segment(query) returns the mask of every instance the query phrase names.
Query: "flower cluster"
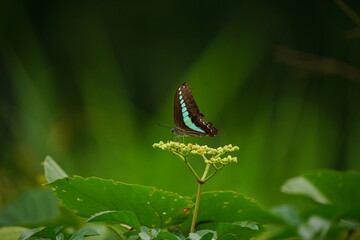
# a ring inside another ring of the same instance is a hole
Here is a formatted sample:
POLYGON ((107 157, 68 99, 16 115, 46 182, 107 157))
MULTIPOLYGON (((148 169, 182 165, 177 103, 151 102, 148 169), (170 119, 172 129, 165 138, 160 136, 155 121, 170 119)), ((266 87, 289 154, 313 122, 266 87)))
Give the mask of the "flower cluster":
POLYGON ((159 148, 163 150, 167 150, 179 155, 185 157, 190 154, 198 155, 202 156, 206 164, 215 164, 219 163, 225 165, 231 163, 237 163, 237 158, 229 155, 225 157, 222 157, 224 154, 238 150, 239 150, 239 147, 230 145, 225 145, 224 147, 212 148, 205 145, 201 146, 197 144, 185 144, 177 142, 170 141, 165 143, 161 141, 158 143, 153 144, 153 148, 159 148), (207 159, 205 155, 211 155, 210 159, 207 159))

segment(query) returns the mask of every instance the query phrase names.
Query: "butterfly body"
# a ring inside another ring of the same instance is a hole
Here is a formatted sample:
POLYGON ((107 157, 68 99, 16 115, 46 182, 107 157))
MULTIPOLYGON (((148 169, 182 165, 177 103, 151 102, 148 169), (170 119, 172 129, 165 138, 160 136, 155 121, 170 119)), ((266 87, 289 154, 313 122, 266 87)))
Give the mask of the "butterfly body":
POLYGON ((192 95, 192 91, 188 83, 184 83, 178 87, 175 95, 174 104, 174 121, 176 127, 171 130, 178 136, 191 136, 195 137, 206 136, 214 136, 219 132, 212 123, 208 122, 204 119, 204 115, 200 112, 198 107, 192 95))

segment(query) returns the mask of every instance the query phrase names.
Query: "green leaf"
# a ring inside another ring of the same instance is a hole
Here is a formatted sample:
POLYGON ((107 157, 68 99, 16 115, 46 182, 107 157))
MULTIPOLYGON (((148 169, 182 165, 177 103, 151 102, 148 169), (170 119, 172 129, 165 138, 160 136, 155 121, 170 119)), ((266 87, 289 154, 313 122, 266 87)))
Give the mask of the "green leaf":
POLYGON ((10 226, 12 227, 6 227, 0 228, 0 239, 3 240, 18 240, 20 237, 20 232, 26 230, 26 228, 20 227, 10 226))
POLYGON ((21 232, 21 236, 19 240, 41 239, 43 238, 46 239, 57 240, 57 236, 63 228, 63 226, 59 226, 61 227, 46 227, 42 229, 33 229, 25 230, 21 232))
POLYGON ((60 166, 49 156, 48 155, 45 159, 44 164, 45 176, 48 182, 49 183, 50 183, 58 179, 60 179, 68 176, 60 166))
POLYGON ((29 229, 27 230, 21 231, 20 235, 21 233, 21 235, 19 239, 20 240, 24 240, 28 239, 34 235, 35 234, 41 231, 41 229, 29 229))
POLYGON ((191 240, 200 240, 201 237, 197 234, 195 233, 189 233, 188 239, 189 238, 191 240))
POLYGON ((97 231, 93 229, 89 228, 84 228, 82 229, 81 229, 73 233, 70 239, 71 240, 82 240, 86 238, 86 237, 95 236, 99 235, 97 231))
MULTIPOLYGON (((304 195, 321 204, 325 204, 329 206, 334 206, 331 211, 335 214, 338 214, 352 218, 360 219, 360 173, 350 171, 348 172, 339 172, 327 170, 323 170, 321 171, 312 171, 301 176, 292 178, 285 182, 281 189, 283 193, 299 195, 304 195)), ((327 207, 327 211, 331 210, 327 207)))
POLYGON ((214 238, 215 240, 217 237, 217 233, 215 231, 209 230, 200 230, 195 233, 198 234, 201 238, 199 239, 204 240, 210 240, 214 238))
POLYGON ((183 240, 187 239, 186 238, 180 230, 176 230, 173 232, 173 236, 174 234, 178 239, 183 240))
POLYGON ((42 189, 31 189, 23 192, 13 200, 0 211, 0 226, 9 226, 13 225, 30 226, 37 226, 55 219, 60 216, 60 213, 57 206, 58 202, 54 195, 51 191, 42 189))
POLYGON ((105 211, 103 212, 97 213, 88 219, 87 222, 107 221, 119 223, 122 223, 130 226, 139 231, 140 231, 140 223, 136 215, 129 211, 105 211))
POLYGON ((145 234, 147 233, 142 232, 140 233, 139 234, 140 239, 145 240, 151 240, 151 239, 150 235, 145 234))
POLYGON ((311 181, 302 176, 298 177, 295 177, 290 179, 286 181, 284 185, 282 186, 281 191, 288 194, 296 194, 303 195, 307 196, 311 198, 315 201, 323 204, 327 204, 331 202, 321 193, 311 181))
POLYGON ((136 235, 140 234, 136 231, 132 230, 133 231, 128 231, 123 233, 123 236, 129 237, 130 236, 136 235))
POLYGON ((236 237, 237 236, 231 233, 230 233, 228 234, 227 234, 219 238, 219 240, 238 240, 238 238, 236 237))
POLYGON ((164 239, 171 240, 180 240, 180 238, 179 238, 175 235, 171 234, 173 233, 167 232, 159 232, 156 237, 155 239, 160 240, 164 239))
POLYGON ((209 232, 205 234, 201 237, 201 240, 210 240, 214 238, 214 233, 210 232, 209 232))
POLYGON ((81 177, 76 176, 72 178, 68 177, 57 180, 49 184, 54 190, 59 199, 61 199, 64 205, 68 208, 76 211, 79 216, 88 218, 97 213, 107 211, 130 211, 136 215, 141 225, 143 225, 154 228, 157 227, 163 228, 167 226, 175 225, 181 223, 188 218, 190 211, 183 211, 192 207, 194 202, 188 197, 182 197, 175 193, 159 190, 154 188, 131 184, 127 184, 110 180, 106 180, 94 177, 85 179, 81 177))
POLYGON ((215 231, 209 230, 200 230, 194 233, 189 233, 189 238, 192 240, 210 240, 214 238, 215 240, 217 235, 215 231))
POLYGON ((320 239, 325 239, 326 236, 331 226, 331 222, 329 220, 316 216, 312 216, 314 217, 309 218, 307 222, 300 225, 298 229, 298 233, 302 239, 306 240, 317 239, 322 240, 320 239))
POLYGON ((64 238, 65 238, 63 233, 61 233, 56 236, 56 240, 64 240, 64 238))
POLYGON ((156 237, 159 232, 161 232, 161 229, 159 228, 153 228, 152 230, 151 228, 151 232, 150 230, 152 238, 156 237))
POLYGON ((341 227, 347 229, 360 229, 360 223, 355 221, 343 220, 343 219, 339 221, 338 226, 339 227, 341 227))
POLYGON ((271 210, 272 213, 277 216, 281 219, 283 220, 283 222, 290 226, 297 226, 299 225, 301 221, 300 216, 298 210, 294 206, 290 205, 280 205, 282 206, 273 207, 271 210))
POLYGON ((267 226, 266 227, 266 231, 264 231, 261 235, 256 237, 256 239, 276 240, 293 239, 298 239, 295 237, 298 237, 297 230, 297 228, 293 227, 287 227, 271 224, 267 226))
POLYGON ((143 240, 150 240, 151 238, 150 232, 149 231, 147 227, 146 226, 142 226, 141 228, 141 232, 139 233, 139 237, 143 240))
MULTIPOLYGON (((222 222, 229 223, 244 221, 258 221, 265 222, 272 218, 270 215, 263 211, 255 200, 242 194, 230 191, 213 191, 211 192, 204 192, 201 196, 199 212, 197 222, 198 226, 197 229, 206 229, 215 230, 218 224, 222 222)), ((184 225, 184 228, 189 228, 191 219, 188 219, 184 225)))
POLYGON ((230 234, 237 237, 239 239, 249 239, 254 236, 260 233, 260 231, 259 227, 256 223, 252 222, 244 221, 242 222, 226 223, 222 223, 218 224, 216 232, 220 238, 225 235, 230 234))

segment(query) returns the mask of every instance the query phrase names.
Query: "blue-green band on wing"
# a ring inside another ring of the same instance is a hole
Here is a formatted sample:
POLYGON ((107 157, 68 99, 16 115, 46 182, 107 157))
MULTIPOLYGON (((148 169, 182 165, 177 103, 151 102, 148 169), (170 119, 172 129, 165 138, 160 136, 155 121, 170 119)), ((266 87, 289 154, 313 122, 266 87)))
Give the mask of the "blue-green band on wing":
POLYGON ((176 127, 171 130, 175 133, 180 136, 193 136, 198 137, 203 135, 208 136, 214 136, 219 132, 212 123, 205 121, 204 116, 200 111, 192 95, 191 89, 188 83, 184 83, 178 87, 175 95, 174 104, 174 119, 176 127))

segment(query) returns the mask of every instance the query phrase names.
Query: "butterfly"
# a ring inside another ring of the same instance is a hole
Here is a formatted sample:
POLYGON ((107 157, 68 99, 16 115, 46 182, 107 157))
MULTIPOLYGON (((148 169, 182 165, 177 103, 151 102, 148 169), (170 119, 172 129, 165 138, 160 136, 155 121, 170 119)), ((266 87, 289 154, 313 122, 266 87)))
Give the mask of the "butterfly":
POLYGON ((192 91, 188 83, 184 82, 186 83, 181 84, 176 91, 174 102, 174 116, 175 128, 172 128, 172 132, 179 136, 194 136, 192 137, 208 136, 213 137, 218 133, 218 129, 216 129, 212 123, 205 121, 204 116, 200 111, 192 95, 192 91))

